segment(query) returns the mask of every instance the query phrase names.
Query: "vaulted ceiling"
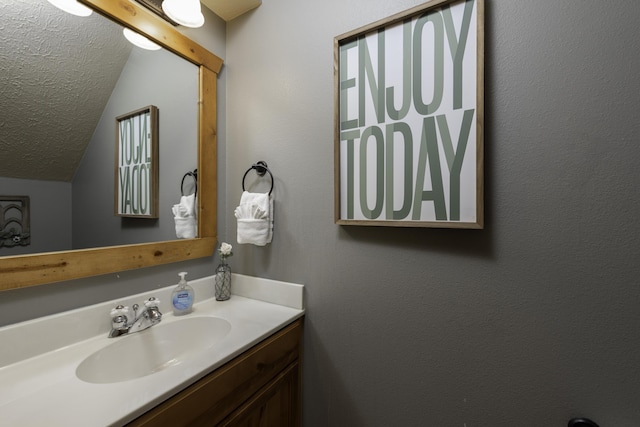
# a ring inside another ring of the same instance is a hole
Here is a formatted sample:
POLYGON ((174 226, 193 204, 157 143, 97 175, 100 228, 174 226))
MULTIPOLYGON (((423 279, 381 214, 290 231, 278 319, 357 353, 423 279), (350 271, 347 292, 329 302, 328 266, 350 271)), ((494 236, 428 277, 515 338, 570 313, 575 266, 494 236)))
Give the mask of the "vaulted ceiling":
POLYGON ((0 176, 16 178, 71 181, 103 110, 131 50, 131 46, 122 36, 121 28, 96 13, 87 18, 80 18, 58 10, 46 1, 20 0, 3 0, 0 5, 0 176))

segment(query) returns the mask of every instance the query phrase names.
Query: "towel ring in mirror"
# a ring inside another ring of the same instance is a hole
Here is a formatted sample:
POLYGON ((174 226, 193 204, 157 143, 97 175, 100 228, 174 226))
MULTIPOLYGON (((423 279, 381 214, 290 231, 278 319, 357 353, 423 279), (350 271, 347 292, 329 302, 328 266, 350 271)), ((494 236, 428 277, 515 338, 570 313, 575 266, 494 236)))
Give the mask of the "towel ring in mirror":
POLYGON ((194 195, 197 196, 198 184, 198 170, 196 169, 192 172, 187 172, 183 177, 181 183, 181 195, 184 196, 184 182, 187 176, 191 176, 193 178, 194 182, 194 189, 195 187, 194 195))

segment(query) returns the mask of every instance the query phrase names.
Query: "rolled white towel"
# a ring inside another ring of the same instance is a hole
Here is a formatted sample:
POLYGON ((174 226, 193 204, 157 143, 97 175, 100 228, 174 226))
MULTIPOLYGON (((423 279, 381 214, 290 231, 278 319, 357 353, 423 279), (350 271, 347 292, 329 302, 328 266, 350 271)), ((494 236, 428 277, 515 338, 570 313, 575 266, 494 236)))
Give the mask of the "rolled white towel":
POLYGON ((192 217, 180 218, 174 218, 175 223, 176 237, 182 239, 195 238, 197 233, 196 232, 197 225, 196 222, 196 218, 192 217))
POLYGON ((259 246, 265 246, 268 242, 268 229, 270 224, 267 219, 237 219, 237 240, 238 244, 253 244, 259 246))
POLYGON ((195 207, 195 194, 185 196, 181 196, 180 203, 173 205, 172 210, 174 217, 176 233, 176 238, 183 238, 183 239, 196 237, 197 233, 197 227, 195 207))
POLYGON ((253 244, 259 246, 263 246, 272 241, 273 231, 273 200, 268 193, 250 193, 244 190, 239 206, 233 211, 237 219, 237 242, 240 244, 253 244))

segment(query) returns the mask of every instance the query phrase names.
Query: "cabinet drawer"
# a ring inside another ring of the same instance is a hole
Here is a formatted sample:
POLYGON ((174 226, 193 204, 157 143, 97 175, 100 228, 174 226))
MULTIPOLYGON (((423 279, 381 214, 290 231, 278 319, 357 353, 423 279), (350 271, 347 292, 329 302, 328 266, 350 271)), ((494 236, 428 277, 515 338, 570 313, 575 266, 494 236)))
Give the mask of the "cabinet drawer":
MULTIPOLYGON (((301 318, 198 381, 127 425, 133 427, 144 427, 214 426, 218 424, 292 364, 300 358, 302 339, 302 320, 301 318)), ((295 368, 299 369, 298 363, 295 368)))

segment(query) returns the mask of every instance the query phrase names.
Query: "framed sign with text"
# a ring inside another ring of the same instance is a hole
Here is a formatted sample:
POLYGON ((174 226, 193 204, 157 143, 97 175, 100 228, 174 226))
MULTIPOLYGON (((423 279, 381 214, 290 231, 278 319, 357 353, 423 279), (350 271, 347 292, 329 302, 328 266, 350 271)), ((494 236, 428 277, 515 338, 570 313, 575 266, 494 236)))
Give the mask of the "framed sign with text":
POLYGON ((343 225, 404 226, 411 227, 484 228, 483 206, 484 48, 484 0, 435 0, 428 3, 337 37, 334 41, 335 120, 334 124, 335 223, 343 225))
POLYGON ((148 106, 116 118, 115 211, 115 215, 127 217, 158 218, 158 108, 154 106, 148 106))

